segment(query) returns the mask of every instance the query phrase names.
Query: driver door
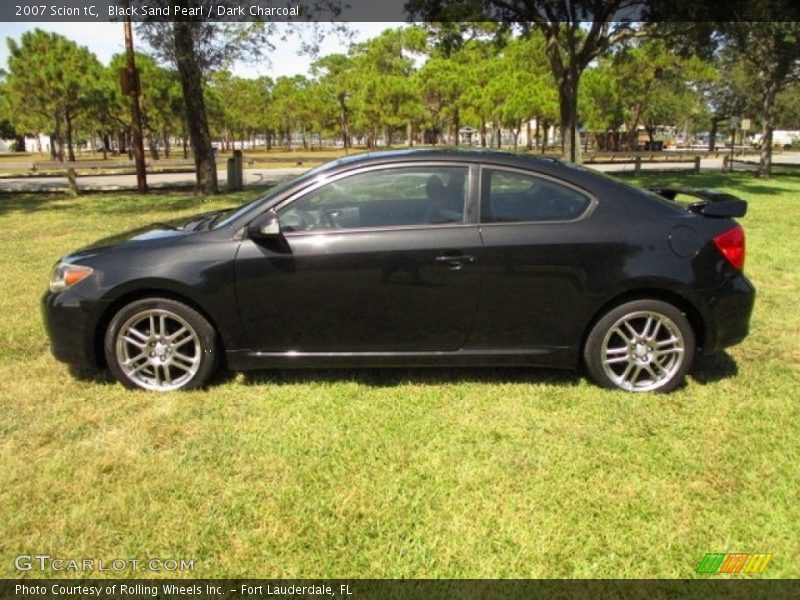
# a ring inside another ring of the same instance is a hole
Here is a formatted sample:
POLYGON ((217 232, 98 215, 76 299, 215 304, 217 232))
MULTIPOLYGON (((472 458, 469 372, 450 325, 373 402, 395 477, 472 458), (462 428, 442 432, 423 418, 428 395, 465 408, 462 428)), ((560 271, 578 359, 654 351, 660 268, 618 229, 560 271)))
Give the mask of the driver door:
POLYGON ((455 351, 464 345, 476 307, 481 275, 477 265, 482 242, 476 223, 467 218, 470 167, 456 164, 416 164, 367 168, 324 183, 277 207, 286 247, 278 249, 244 239, 236 260, 237 301, 252 350, 264 352, 378 352, 455 351))

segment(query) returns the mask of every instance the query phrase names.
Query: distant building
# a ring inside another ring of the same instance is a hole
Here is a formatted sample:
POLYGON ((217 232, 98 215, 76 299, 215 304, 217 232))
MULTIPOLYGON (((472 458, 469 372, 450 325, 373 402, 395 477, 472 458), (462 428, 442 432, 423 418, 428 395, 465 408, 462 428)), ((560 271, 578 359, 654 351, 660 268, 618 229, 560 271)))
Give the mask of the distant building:
MULTIPOLYGON (((36 136, 25 136, 25 148, 27 152, 50 153, 50 137, 41 133, 36 136)), ((0 152, 7 153, 16 151, 16 140, 12 139, 0 139, 0 152)))

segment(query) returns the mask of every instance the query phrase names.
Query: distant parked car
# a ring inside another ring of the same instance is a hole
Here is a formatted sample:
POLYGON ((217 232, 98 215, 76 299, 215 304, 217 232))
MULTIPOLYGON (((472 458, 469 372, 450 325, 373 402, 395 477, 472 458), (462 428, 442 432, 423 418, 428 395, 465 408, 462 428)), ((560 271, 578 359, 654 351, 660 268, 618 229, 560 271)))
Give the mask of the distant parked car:
MULTIPOLYGON (((800 146, 800 131, 786 130, 773 130, 772 143, 773 148, 789 150, 800 146)), ((751 144, 757 148, 761 148, 763 144, 763 133, 756 133, 751 140, 751 144)))
POLYGON ((45 320, 56 358, 76 366, 107 366, 125 387, 164 391, 202 387, 221 363, 230 369, 355 366, 511 365, 583 368, 600 386, 631 391, 669 391, 681 384, 697 352, 714 352, 745 339, 756 292, 743 273, 745 245, 743 229, 731 219, 745 215, 746 203, 725 194, 699 191, 699 201, 688 205, 674 201, 677 190, 646 191, 558 160, 495 152, 422 150, 356 155, 319 167, 235 210, 205 214, 173 226, 161 224, 99 243, 58 260, 44 302, 45 320))

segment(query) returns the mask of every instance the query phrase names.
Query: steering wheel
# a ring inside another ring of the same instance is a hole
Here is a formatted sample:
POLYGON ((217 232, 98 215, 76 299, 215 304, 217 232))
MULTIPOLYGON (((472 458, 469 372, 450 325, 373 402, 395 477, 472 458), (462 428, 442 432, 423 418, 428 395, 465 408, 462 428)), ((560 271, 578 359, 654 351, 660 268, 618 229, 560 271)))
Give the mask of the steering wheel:
POLYGON ((320 219, 324 227, 330 229, 338 229, 339 225, 336 221, 336 215, 337 217, 340 209, 330 209, 320 208, 320 219))
POLYGON ((279 220, 282 229, 289 231, 303 231, 309 229, 315 224, 315 220, 312 214, 306 211, 300 209, 294 208, 280 215, 279 220))

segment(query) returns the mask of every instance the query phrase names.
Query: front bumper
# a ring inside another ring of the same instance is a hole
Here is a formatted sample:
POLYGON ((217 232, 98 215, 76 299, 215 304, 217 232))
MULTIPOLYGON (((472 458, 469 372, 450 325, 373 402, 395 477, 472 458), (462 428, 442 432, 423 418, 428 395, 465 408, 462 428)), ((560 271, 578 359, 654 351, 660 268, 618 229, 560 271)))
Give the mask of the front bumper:
POLYGON ((97 336, 98 324, 107 304, 95 301, 90 301, 75 294, 70 290, 58 293, 47 292, 42 299, 42 309, 45 327, 50 339, 51 352, 56 359, 77 367, 96 368, 101 365, 102 345, 102 337, 97 336))

